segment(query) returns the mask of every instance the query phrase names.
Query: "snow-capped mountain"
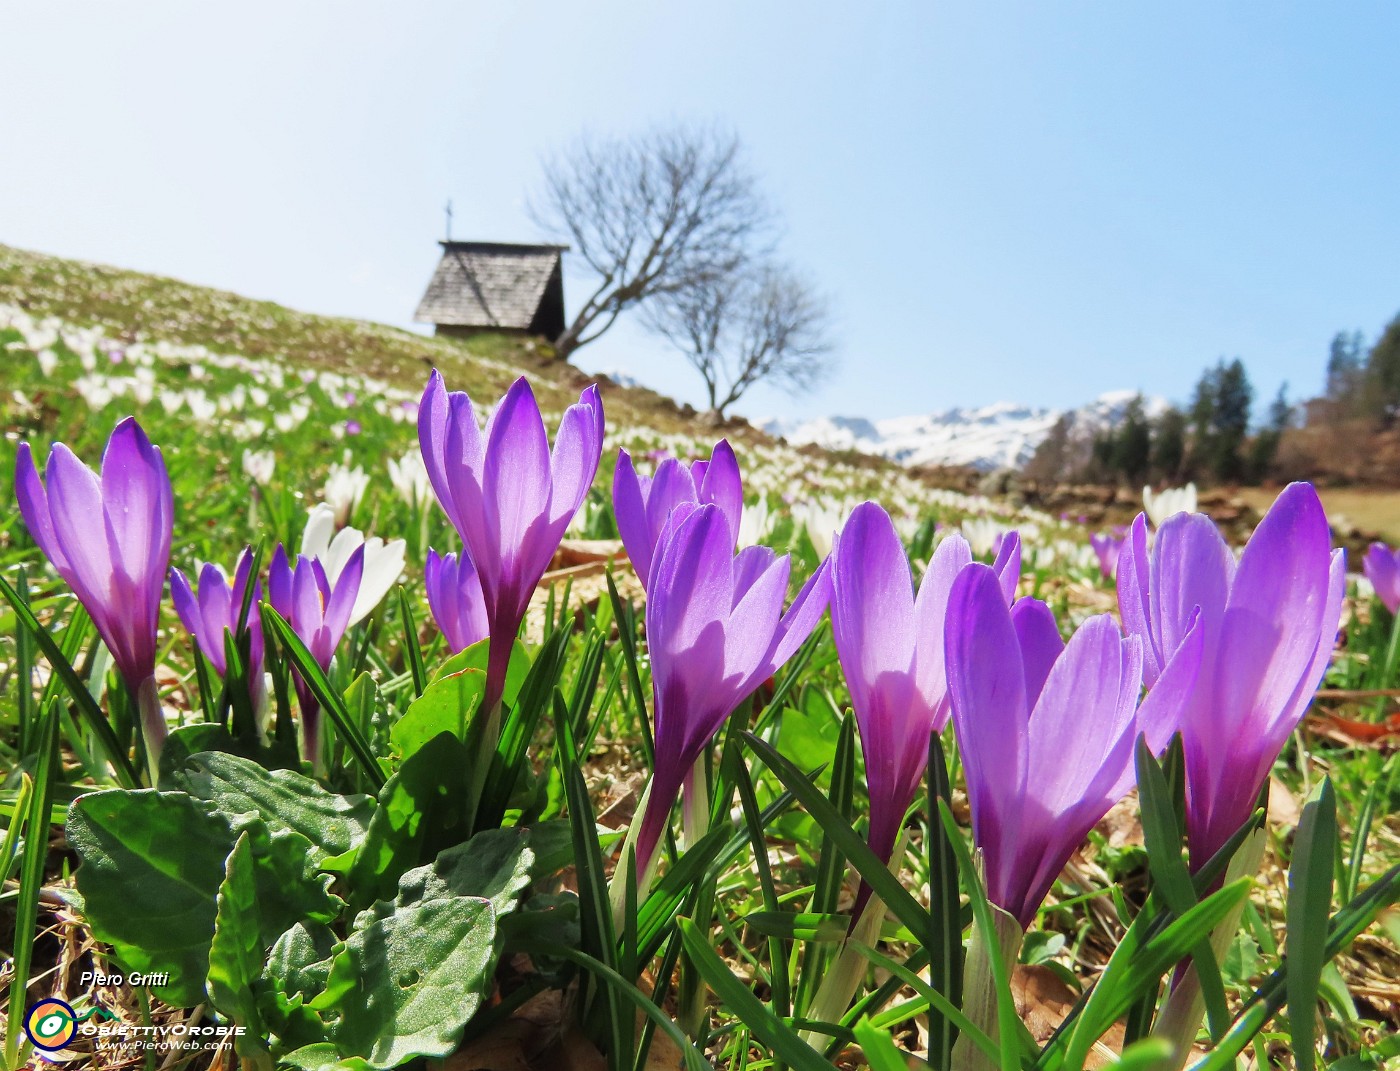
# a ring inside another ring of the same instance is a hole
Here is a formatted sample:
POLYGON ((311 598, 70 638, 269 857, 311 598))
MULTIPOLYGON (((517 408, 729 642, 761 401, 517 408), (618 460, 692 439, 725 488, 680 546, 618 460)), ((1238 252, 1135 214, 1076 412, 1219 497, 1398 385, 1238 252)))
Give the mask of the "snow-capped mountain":
MULTIPOLYGON (((975 408, 960 407, 930 414, 872 420, 856 417, 834 416, 801 421, 768 420, 759 424, 766 432, 796 445, 813 443, 832 449, 852 449, 888 458, 906 465, 965 465, 982 471, 1025 466, 1062 416, 1071 416, 1071 436, 1083 440, 1121 420, 1137 392, 1115 391, 1104 394, 1087 405, 1074 410, 1060 410, 1003 402, 975 408)), ((1161 398, 1144 399, 1147 416, 1158 416, 1168 405, 1161 398)))

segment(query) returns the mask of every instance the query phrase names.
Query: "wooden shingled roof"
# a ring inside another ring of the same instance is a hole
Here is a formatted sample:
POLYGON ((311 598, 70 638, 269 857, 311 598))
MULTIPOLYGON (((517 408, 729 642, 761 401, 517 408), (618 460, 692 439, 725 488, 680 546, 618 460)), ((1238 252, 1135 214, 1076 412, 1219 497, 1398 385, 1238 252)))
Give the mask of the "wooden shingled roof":
POLYGON ((441 326, 528 331, 539 326, 541 311, 548 298, 554 300, 551 290, 556 290, 562 319, 561 255, 567 246, 444 241, 442 257, 415 314, 415 320, 441 326))

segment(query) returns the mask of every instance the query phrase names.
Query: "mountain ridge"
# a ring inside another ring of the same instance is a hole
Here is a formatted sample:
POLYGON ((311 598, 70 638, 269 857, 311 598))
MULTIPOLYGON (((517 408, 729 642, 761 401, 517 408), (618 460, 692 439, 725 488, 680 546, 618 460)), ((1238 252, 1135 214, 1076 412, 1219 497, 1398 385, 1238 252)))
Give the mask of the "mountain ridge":
MULTIPOLYGON (((795 445, 816 445, 833 450, 853 450, 884 458, 906 466, 966 466, 983 472, 1025 466, 1062 417, 1070 416, 1070 435, 1084 440, 1120 421, 1139 391, 1117 390, 1106 392, 1077 409, 1060 409, 1003 401, 975 407, 960 406, 930 413, 877 419, 839 415, 800 420, 767 419, 754 422, 765 432, 795 445)), ((1162 398, 1142 396, 1147 416, 1156 417, 1169 405, 1162 398)))

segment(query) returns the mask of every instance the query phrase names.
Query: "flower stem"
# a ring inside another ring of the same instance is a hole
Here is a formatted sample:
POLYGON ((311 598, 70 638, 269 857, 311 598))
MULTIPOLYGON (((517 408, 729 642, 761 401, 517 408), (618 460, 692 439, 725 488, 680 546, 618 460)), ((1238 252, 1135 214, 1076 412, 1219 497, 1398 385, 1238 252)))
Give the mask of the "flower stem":
POLYGON ((159 762, 168 731, 160 703, 155 676, 150 676, 135 689, 134 696, 139 713, 148 766, 148 775, 153 786, 158 782, 159 762))
MULTIPOLYGON (((962 1010, 972 1022, 994 1038, 999 1036, 997 992, 991 965, 993 955, 999 955, 1009 970, 1017 960, 1024 934, 1018 921, 995 904, 990 904, 994 925, 996 950, 992 947, 981 927, 974 926, 968 947, 963 984, 962 1010)), ((963 1034, 954 1045, 952 1066, 963 1071, 999 1071, 999 1063, 963 1034)))
MULTIPOLYGON (((1168 1040, 1173 1046, 1172 1062, 1163 1064, 1164 1070, 1178 1071, 1185 1066, 1199 1031, 1205 1008, 1198 975, 1194 965, 1189 963, 1174 984, 1152 1030, 1153 1036, 1168 1040)), ((1265 829, 1259 829, 1241 845, 1227 868, 1224 884, 1231 883, 1241 877, 1257 873, 1262 861, 1266 840, 1265 829)), ((1222 960, 1237 932, 1244 905, 1243 901, 1217 925, 1210 938, 1211 951, 1218 962, 1222 960)))

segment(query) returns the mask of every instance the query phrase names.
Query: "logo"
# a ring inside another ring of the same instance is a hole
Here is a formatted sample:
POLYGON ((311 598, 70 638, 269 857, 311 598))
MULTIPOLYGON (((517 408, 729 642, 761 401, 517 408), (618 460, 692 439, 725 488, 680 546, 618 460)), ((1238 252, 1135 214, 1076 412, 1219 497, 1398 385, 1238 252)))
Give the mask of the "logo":
POLYGON ((64 1001, 54 998, 48 998, 35 1003, 27 1010, 23 1025, 27 1035, 36 1048, 46 1051, 54 1051, 66 1047, 74 1037, 79 1020, 72 1007, 64 1001))

